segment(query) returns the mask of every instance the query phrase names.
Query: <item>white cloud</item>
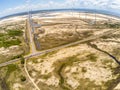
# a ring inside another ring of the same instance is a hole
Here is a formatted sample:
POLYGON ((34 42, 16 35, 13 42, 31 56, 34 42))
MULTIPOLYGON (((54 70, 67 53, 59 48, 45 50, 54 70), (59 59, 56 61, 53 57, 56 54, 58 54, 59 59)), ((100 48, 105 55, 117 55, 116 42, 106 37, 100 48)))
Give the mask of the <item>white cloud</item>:
POLYGON ((49 1, 49 2, 34 4, 30 3, 30 0, 26 0, 26 4, 12 8, 8 8, 8 9, 3 11, 3 12, 0 13, 0 15, 10 14, 20 12, 29 10, 27 9, 30 8, 33 10, 42 9, 48 9, 52 8, 50 9, 66 8, 74 8, 72 7, 77 8, 89 8, 104 9, 108 9, 113 10, 111 9, 116 9, 120 10, 120 0, 66 0, 63 2, 59 2, 52 0, 49 1))

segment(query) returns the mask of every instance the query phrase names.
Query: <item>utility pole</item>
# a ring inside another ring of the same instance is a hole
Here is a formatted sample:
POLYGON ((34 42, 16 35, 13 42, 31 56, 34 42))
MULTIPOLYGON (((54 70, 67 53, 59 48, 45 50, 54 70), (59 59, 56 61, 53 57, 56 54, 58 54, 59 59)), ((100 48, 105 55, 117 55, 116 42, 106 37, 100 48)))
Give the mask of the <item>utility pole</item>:
POLYGON ((81 12, 79 10, 79 19, 80 17, 81 12))
POLYGON ((96 26, 96 10, 95 8, 95 12, 94 15, 95 13, 95 18, 94 23, 96 26))
POLYGON ((96 26, 96 2, 95 5, 95 13, 94 11, 95 18, 94 23, 96 26))
POLYGON ((27 27, 28 27, 29 39, 30 48, 30 52, 33 53, 37 52, 36 49, 36 47, 33 39, 34 37, 34 29, 32 17, 30 6, 30 0, 28 0, 26 1, 27 5, 28 11, 27 10, 28 14, 27 27))
POLYGON ((87 21, 87 12, 85 10, 85 21, 87 21))

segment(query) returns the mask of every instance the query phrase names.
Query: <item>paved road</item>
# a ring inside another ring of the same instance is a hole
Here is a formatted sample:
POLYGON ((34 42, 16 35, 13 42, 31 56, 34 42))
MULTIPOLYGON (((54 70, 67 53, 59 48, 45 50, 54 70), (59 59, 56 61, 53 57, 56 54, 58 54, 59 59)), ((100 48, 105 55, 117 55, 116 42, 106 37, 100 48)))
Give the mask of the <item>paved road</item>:
POLYGON ((37 52, 35 47, 36 47, 33 39, 34 35, 33 32, 34 34, 34 29, 32 25, 33 23, 31 18, 30 15, 27 23, 29 24, 27 24, 28 30, 30 41, 30 49, 31 49, 30 53, 36 53, 37 52))
MULTIPOLYGON (((36 53, 37 52, 35 44, 33 39, 34 35, 34 29, 32 19, 30 15, 29 14, 29 18, 27 23, 29 24, 27 24, 28 30, 30 41, 30 49, 31 51, 30 50, 31 55, 36 53)), ((29 56, 27 57, 25 57, 25 62, 24 67, 26 74, 27 75, 29 79, 35 87, 37 90, 41 90, 40 89, 34 81, 29 74, 29 73, 27 69, 26 61, 29 56)))
MULTIPOLYGON (((111 34, 117 31, 118 30, 109 30, 105 32, 96 36, 94 35, 95 36, 91 36, 82 40, 68 44, 61 46, 50 49, 38 52, 28 55, 24 57, 26 60, 32 57, 38 56, 44 54, 57 50, 67 47, 78 44, 83 43, 97 39, 103 36, 106 36, 111 34)), ((0 64, 0 67, 6 66, 15 62, 19 61, 21 59, 19 58, 17 59, 16 59, 3 63, 0 64)))

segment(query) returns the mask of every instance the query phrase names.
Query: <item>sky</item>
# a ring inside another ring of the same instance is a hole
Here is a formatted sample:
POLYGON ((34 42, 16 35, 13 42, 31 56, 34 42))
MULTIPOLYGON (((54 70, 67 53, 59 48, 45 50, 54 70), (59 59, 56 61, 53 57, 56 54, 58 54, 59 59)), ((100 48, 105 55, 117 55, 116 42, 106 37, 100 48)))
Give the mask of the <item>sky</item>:
POLYGON ((117 12, 119 13, 120 9, 120 0, 0 0, 0 17, 12 14, 21 12, 25 12, 25 11, 29 10, 29 8, 33 10, 37 10, 50 9, 59 9, 74 8, 80 8, 95 9, 105 10, 117 12))

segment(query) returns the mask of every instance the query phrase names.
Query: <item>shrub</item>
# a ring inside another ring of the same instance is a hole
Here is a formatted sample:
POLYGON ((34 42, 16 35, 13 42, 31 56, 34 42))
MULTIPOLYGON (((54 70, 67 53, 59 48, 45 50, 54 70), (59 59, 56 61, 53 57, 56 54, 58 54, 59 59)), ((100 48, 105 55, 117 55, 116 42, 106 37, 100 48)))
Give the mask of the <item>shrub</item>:
POLYGON ((21 80, 22 82, 26 81, 26 77, 22 75, 21 76, 21 80))

